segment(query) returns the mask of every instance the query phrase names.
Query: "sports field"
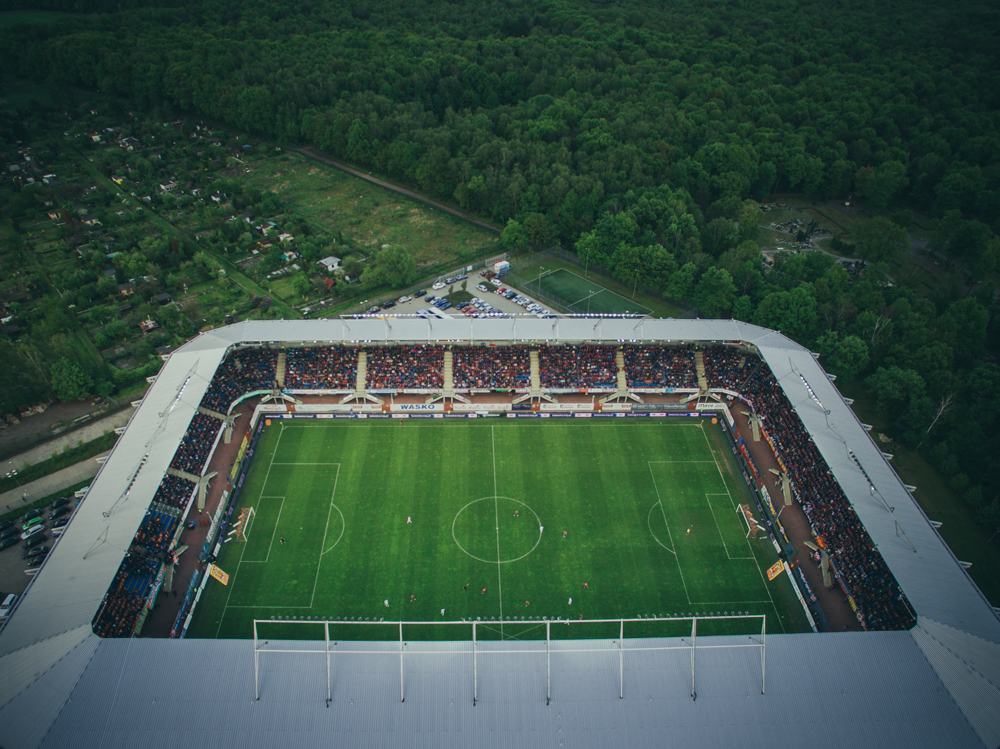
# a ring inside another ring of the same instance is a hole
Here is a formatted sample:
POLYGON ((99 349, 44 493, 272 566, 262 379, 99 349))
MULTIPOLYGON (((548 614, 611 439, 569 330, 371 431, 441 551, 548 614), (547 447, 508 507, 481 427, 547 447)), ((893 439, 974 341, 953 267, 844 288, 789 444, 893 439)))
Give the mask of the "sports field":
POLYGON ((566 269, 562 268, 554 271, 542 273, 540 277, 531 280, 531 288, 538 288, 543 292, 563 300, 565 305, 573 305, 572 311, 611 314, 633 313, 638 314, 650 314, 649 309, 606 288, 590 281, 566 269))
MULTIPOLYGON (((769 583, 764 572, 777 559, 770 541, 750 539, 735 507, 749 492, 734 466, 721 429, 701 419, 545 419, 273 421, 261 436, 238 503, 256 508, 247 543, 225 543, 217 563, 230 577, 227 587, 211 579, 194 615, 189 637, 250 638, 253 619, 343 619, 444 622, 480 618, 480 638, 517 638, 541 618, 586 619, 746 612, 766 615, 768 632, 805 631, 808 626, 784 573, 769 583)), ((399 636, 392 627, 356 627, 333 634, 339 639, 382 639, 399 636)), ((470 634, 425 626, 407 638, 467 639, 470 634)), ((296 637, 290 626, 275 637, 296 637)))

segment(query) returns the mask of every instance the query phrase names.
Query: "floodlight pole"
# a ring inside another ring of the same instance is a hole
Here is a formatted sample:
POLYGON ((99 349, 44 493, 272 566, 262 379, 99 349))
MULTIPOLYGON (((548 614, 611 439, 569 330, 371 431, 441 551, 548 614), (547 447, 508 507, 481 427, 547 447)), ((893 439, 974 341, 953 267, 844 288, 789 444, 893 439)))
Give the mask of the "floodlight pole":
POLYGON ((324 621, 326 653, 326 665, 327 687, 327 707, 329 707, 331 697, 330 648, 330 642, 329 621, 324 621))
POLYGON ((697 617, 693 617, 692 620, 691 647, 691 675, 692 685, 691 696, 696 701, 695 663, 696 661, 696 634, 697 617))
POLYGON ((620 619, 620 626, 619 650, 620 658, 620 699, 623 699, 623 655, 624 633, 624 619, 620 619))
POLYGON ((472 635, 474 670, 474 706, 477 704, 478 694, 477 662, 477 650, 476 645, 477 641, 476 634, 476 629, 477 625, 475 621, 472 624, 472 635))
POLYGON ((399 623, 399 645, 400 667, 400 682, 401 702, 405 702, 405 697, 403 689, 403 631, 402 620, 399 623))
POLYGON ((254 619, 253 626, 254 652, 255 686, 255 700, 259 700, 259 664, 257 625, 257 621, 254 619))
POLYGON ((546 704, 550 704, 551 694, 551 680, 550 657, 550 628, 551 622, 546 620, 546 647, 547 683, 546 704))

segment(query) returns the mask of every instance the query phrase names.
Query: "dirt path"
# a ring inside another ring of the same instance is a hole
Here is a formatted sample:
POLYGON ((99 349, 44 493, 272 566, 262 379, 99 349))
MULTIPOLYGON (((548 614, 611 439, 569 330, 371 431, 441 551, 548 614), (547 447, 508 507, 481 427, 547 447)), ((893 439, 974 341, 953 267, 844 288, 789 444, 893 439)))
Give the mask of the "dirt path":
POLYGON ((383 180, 317 153, 312 147, 304 148, 288 148, 291 150, 339 169, 354 176, 444 212, 492 232, 501 233, 501 228, 479 219, 472 215, 433 200, 388 181, 383 180))

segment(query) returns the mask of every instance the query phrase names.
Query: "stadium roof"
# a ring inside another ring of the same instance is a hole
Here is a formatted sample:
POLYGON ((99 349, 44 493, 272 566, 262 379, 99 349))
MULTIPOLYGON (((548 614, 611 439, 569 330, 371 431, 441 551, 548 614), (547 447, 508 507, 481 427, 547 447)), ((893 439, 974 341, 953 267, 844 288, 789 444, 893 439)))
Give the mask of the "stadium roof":
POLYGON ((809 351, 777 332, 734 321, 613 318, 461 319, 371 319, 245 322, 203 334, 171 354, 66 530, 0 635, 0 746, 165 745, 210 733, 218 744, 275 744, 279 732, 293 731, 302 746, 327 740, 338 732, 353 743, 506 744, 513 740, 559 746, 571 738, 575 744, 606 746, 612 742, 700 745, 774 743, 774 729, 794 729, 820 745, 1000 746, 1000 621, 809 351), (647 668, 637 656, 627 700, 608 699, 600 687, 603 655, 566 654, 552 662, 565 684, 552 706, 538 708, 535 656, 503 656, 525 660, 496 670, 493 701, 485 699, 474 712, 459 685, 468 684, 468 658, 413 658, 414 698, 400 706, 383 682, 397 673, 384 656, 352 656, 329 710, 315 692, 316 656, 292 656, 269 664, 264 698, 252 703, 252 648, 246 641, 101 640, 90 632, 91 620, 214 373, 230 345, 258 343, 485 341, 666 341, 745 342, 758 347, 919 616, 912 632, 768 636, 769 695, 755 695, 743 651, 708 651, 698 661, 709 672, 695 704, 677 684, 676 663, 647 668), (729 678, 731 668, 748 678, 729 678))

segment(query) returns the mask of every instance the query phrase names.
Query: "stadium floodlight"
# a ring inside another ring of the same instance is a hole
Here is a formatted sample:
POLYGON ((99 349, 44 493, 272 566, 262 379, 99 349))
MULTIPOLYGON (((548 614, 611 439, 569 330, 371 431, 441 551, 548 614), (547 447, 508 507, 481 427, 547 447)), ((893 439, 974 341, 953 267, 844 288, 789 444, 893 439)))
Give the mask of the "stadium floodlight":
POLYGON ((826 409, 813 389, 803 375, 797 372, 799 377, 806 388, 811 398, 820 408, 824 414, 829 415, 831 410, 826 409))

